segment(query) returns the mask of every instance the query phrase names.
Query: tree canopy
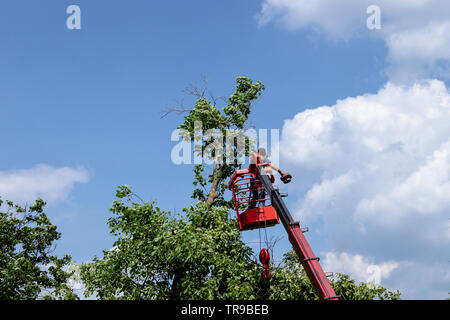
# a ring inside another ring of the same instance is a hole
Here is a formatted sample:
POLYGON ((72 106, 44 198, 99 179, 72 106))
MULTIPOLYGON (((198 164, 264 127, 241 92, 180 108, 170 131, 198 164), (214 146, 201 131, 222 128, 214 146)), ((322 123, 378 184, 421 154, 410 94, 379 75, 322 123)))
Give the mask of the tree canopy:
MULTIPOLYGON (((264 85, 259 81, 254 82, 247 77, 238 77, 236 80, 236 87, 235 92, 228 98, 228 104, 221 108, 215 104, 216 101, 210 101, 205 98, 204 94, 198 94, 198 99, 188 115, 184 117, 184 121, 178 128, 191 135, 191 140, 197 141, 196 132, 197 128, 196 124, 200 124, 202 132, 214 131, 216 135, 220 135, 222 140, 233 131, 237 132, 237 135, 244 135, 243 129, 248 119, 251 109, 251 104, 256 101, 264 89, 264 85)), ((237 142, 237 136, 231 141, 234 143, 223 143, 218 146, 213 144, 216 142, 213 132, 208 139, 202 139, 194 151, 204 159, 212 159, 213 166, 210 174, 204 174, 205 166, 201 164, 196 165, 194 169, 195 176, 194 183, 196 187, 192 197, 199 200, 204 201, 209 205, 213 205, 230 206, 230 202, 226 202, 223 197, 225 191, 227 186, 226 181, 240 165, 237 159, 242 155, 248 155, 249 148, 240 148, 237 142), (235 161, 230 161, 230 151, 234 157, 235 161), (209 191, 205 188, 209 184, 209 191)), ((244 136, 244 140, 248 142, 250 137, 244 136)))
MULTIPOLYGON (((88 295, 96 294, 99 299, 274 299, 317 299, 315 292, 295 253, 291 251, 284 255, 283 265, 273 269, 269 282, 261 277, 263 269, 254 259, 254 251, 242 241, 236 219, 230 217, 228 208, 219 206, 211 207, 203 202, 185 209, 183 214, 175 214, 161 210, 154 202, 142 204, 133 201, 133 194, 128 186, 122 186, 117 192, 118 199, 114 201, 111 211, 114 215, 108 222, 112 234, 118 238, 112 249, 103 251, 103 258, 96 257, 93 261, 82 266, 81 275, 88 295)), ((338 274, 331 280, 336 293, 345 299, 398 299, 400 294, 372 284, 362 283, 358 284, 346 275, 338 274)))
POLYGON ((68 280, 72 274, 66 269, 72 258, 66 254, 62 259, 51 254, 55 241, 59 239, 61 235, 43 211, 46 204, 42 199, 38 199, 31 207, 24 208, 10 201, 0 201, 0 300, 22 300, 45 299, 73 299, 78 298, 68 284, 68 280), (6 204, 6 211, 1 210, 2 204, 6 204))

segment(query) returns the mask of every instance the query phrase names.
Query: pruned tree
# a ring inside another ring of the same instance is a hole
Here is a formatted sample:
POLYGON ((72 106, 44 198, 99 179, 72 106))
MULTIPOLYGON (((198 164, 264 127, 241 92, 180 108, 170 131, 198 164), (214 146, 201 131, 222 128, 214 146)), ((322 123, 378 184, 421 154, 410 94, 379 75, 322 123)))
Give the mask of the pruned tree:
POLYGON ((194 86, 189 87, 186 91, 195 96, 197 100, 194 107, 190 109, 184 107, 169 109, 168 112, 189 113, 184 118, 184 122, 178 127, 182 135, 195 143, 194 152, 204 160, 211 163, 211 172, 205 176, 205 163, 197 164, 194 170, 195 177, 193 182, 196 187, 192 197, 201 201, 205 201, 208 205, 231 205, 231 202, 224 201, 223 196, 227 186, 225 180, 230 177, 241 164, 238 159, 242 156, 247 156, 251 151, 252 139, 245 134, 244 129, 250 113, 252 104, 261 94, 265 86, 259 81, 254 82, 246 77, 238 77, 236 81, 236 90, 228 99, 228 104, 221 108, 215 104, 220 100, 209 94, 212 99, 206 99, 207 87, 200 89, 194 86), (203 139, 199 139, 197 133, 200 131, 205 133, 203 139))

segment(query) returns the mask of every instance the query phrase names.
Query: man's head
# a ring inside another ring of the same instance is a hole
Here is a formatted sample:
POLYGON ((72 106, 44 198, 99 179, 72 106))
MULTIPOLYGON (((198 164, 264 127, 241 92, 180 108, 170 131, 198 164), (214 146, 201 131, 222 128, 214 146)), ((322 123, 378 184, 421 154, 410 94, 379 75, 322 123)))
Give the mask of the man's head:
POLYGON ((266 157, 267 155, 266 149, 262 147, 261 146, 258 150, 258 152, 262 157, 266 157))

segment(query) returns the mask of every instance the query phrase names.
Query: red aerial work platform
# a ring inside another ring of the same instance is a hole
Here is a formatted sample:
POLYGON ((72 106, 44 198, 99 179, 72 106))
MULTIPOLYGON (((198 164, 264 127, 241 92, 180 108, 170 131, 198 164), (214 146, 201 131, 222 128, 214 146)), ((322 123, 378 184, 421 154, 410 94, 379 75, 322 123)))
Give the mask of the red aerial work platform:
MULTIPOLYGON (((336 295, 319 263, 320 258, 316 257, 305 237, 298 221, 294 221, 281 196, 278 189, 273 188, 273 176, 268 173, 267 164, 262 163, 250 164, 248 169, 237 170, 234 174, 229 182, 228 187, 232 191, 234 203, 239 225, 241 231, 273 226, 280 223, 280 218, 288 234, 289 239, 319 298, 325 300, 339 300, 336 295), (265 205, 265 201, 270 201, 271 205, 265 205), (268 195, 267 199, 264 194, 268 195)), ((270 278, 268 271, 268 261, 270 257, 266 251, 260 258, 264 266, 265 270, 263 274, 264 278, 270 278)))

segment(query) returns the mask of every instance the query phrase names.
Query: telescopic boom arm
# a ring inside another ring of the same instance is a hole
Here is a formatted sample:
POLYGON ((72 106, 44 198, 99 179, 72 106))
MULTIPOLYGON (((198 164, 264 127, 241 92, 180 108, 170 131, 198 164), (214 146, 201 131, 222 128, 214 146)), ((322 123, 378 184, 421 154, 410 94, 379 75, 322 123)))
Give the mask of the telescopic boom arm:
POLYGON ((327 300, 338 300, 339 297, 336 295, 319 263, 319 258, 315 256, 301 229, 298 221, 294 221, 278 190, 273 188, 273 186, 265 170, 262 166, 257 166, 257 174, 268 195, 270 196, 272 205, 275 209, 289 236, 289 239, 303 267, 320 299, 327 300))

